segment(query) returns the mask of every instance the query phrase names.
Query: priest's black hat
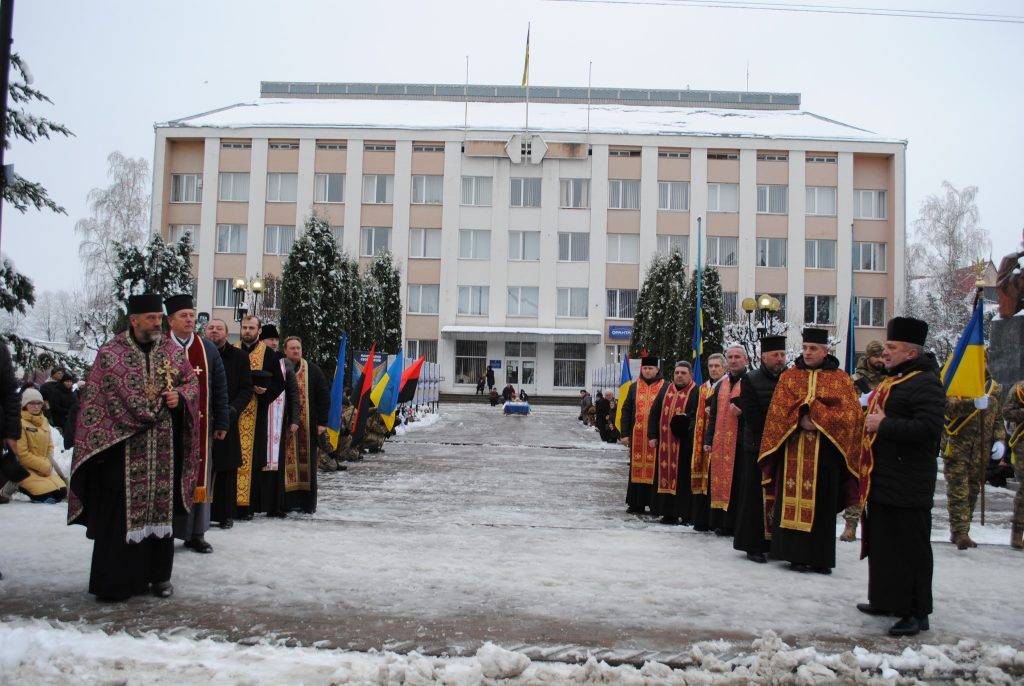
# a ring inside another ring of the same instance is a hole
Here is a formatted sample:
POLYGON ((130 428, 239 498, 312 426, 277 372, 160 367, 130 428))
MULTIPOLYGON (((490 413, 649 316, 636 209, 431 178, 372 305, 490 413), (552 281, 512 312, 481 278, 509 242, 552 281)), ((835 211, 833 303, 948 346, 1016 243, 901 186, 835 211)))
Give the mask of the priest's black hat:
POLYGON ((904 342, 913 344, 923 346, 927 337, 928 331, 928 324, 921 320, 909 317, 894 317, 887 323, 887 340, 904 342))
POLYGON ((159 295, 146 293, 148 294, 133 295, 129 296, 127 303, 127 314, 132 315, 136 315, 150 313, 163 313, 163 307, 159 295))
POLYGON ((260 340, 273 339, 279 339, 280 337, 279 333, 275 325, 271 324, 266 324, 262 326, 261 331, 260 340))
POLYGON ((659 359, 656 355, 652 355, 644 353, 641 358, 641 366, 659 366, 659 359))
POLYGON ((828 345, 828 336, 829 332, 825 329, 810 327, 805 327, 802 331, 802 341, 805 343, 828 345))
POLYGON ((189 294, 179 294, 165 299, 164 304, 168 317, 181 310, 188 309, 195 310, 194 298, 189 294))
POLYGON ((786 348, 786 342, 787 340, 785 336, 766 336, 761 339, 761 352, 764 353, 778 351, 784 351, 786 348))

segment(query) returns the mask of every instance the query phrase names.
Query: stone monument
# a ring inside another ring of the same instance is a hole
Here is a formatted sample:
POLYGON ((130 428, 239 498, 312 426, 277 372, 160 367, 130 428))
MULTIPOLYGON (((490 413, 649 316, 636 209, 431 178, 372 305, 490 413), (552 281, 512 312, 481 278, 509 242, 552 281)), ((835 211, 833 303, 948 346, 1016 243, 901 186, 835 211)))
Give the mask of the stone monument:
POLYGON ((998 268, 996 286, 998 301, 999 318, 992 321, 989 351, 989 366, 992 375, 1006 392, 1017 381, 1024 379, 1024 316, 1016 316, 1024 307, 1024 268, 1021 263, 1024 256, 1024 250, 1004 256, 998 268))

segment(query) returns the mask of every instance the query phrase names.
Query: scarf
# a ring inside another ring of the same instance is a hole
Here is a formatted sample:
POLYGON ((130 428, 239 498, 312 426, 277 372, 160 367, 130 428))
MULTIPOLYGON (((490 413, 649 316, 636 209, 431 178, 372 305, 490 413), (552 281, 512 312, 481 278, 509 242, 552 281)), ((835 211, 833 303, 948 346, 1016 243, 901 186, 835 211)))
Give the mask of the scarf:
MULTIPOLYGON (((169 385, 179 392, 183 418, 182 441, 181 497, 186 510, 191 511, 199 468, 198 436, 199 392, 197 378, 181 347, 166 337, 156 341, 147 357, 128 332, 122 332, 101 348, 89 373, 76 423, 75 445, 71 476, 73 485, 75 475, 92 457, 120 443, 125 443, 125 497, 126 543, 139 542, 151 535, 160 538, 171 536, 174 501, 174 451, 173 420, 160 394, 169 385)), ((81 495, 72 487, 69 491, 68 524, 78 522, 84 511, 81 495)))
POLYGON ((285 492, 310 491, 311 472, 314 467, 313 462, 313 451, 310 442, 310 427, 308 393, 308 363, 302 359, 296 373, 298 392, 299 418, 299 429, 286 440, 285 459, 285 492))
MULTIPOLYGON (((860 486, 859 503, 862 509, 865 507, 870 490, 870 482, 874 464, 873 446, 877 438, 877 432, 869 433, 865 431, 862 438, 860 464, 860 486)), ((880 409, 884 410, 893 388, 921 373, 921 369, 897 376, 887 376, 873 392, 869 398, 866 414, 871 414, 880 409)))
MULTIPOLYGON (((238 423, 242 457, 242 464, 237 471, 237 484, 236 505, 243 507, 250 506, 252 466, 254 454, 255 435, 258 403, 258 396, 254 393, 249 403, 239 416, 238 423)), ((266 347, 263 342, 258 342, 248 354, 249 358, 251 371, 258 371, 263 369, 266 347)))
MULTIPOLYGON (((280 455, 282 440, 287 390, 280 393, 271 403, 268 408, 267 455, 267 462, 262 471, 277 471, 280 465, 280 455)), ((282 376, 287 382, 287 364, 285 358, 279 360, 282 376)))
POLYGON ((657 458, 657 449, 649 446, 647 430, 651 408, 665 382, 662 378, 650 383, 641 378, 635 382, 635 409, 633 429, 630 442, 631 454, 630 483, 654 485, 654 475, 657 458))
POLYGON ((699 387, 698 401, 694 423, 694 437, 691 458, 691 492, 696 495, 708 495, 708 471, 710 455, 703 450, 706 428, 708 419, 707 400, 714 392, 716 382, 712 382, 710 378, 699 387))
POLYGON ((674 417, 685 414, 687 405, 692 392, 696 386, 692 382, 687 386, 681 389, 677 388, 675 383, 668 383, 659 420, 658 467, 658 493, 676 494, 679 468, 680 450, 682 441, 676 437, 671 429, 671 423, 674 417))
POLYGON ((739 397, 741 386, 740 378, 734 384, 731 376, 727 374, 723 378, 718 387, 715 430, 709 461, 711 469, 711 508, 728 511, 730 503, 736 449, 739 433, 739 418, 730 411, 731 400, 739 397))

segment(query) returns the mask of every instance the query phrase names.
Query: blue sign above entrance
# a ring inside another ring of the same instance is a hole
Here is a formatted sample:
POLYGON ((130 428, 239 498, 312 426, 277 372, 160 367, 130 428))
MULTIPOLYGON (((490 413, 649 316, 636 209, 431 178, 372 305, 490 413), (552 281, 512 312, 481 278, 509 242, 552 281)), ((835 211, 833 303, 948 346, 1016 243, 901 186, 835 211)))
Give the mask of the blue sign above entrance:
POLYGON ((500 369, 502 366, 502 360, 498 359, 493 359, 489 361, 488 366, 493 369, 500 369))
POLYGON ((633 326, 623 325, 609 325, 608 332, 608 337, 611 339, 622 339, 626 340, 631 339, 633 332, 633 326))

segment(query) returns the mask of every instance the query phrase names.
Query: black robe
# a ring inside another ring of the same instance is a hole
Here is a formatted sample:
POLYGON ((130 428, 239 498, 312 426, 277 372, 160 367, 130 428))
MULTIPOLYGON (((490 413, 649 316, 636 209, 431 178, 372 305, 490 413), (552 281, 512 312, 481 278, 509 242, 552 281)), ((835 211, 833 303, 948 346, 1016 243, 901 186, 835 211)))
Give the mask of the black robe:
MULTIPOLYGON (((238 517, 243 517, 256 513, 277 514, 283 513, 284 497, 283 471, 279 468, 271 471, 262 470, 267 465, 268 409, 272 402, 286 390, 286 379, 281 367, 282 355, 267 346, 264 356, 262 370, 271 376, 267 379, 258 379, 253 375, 253 386, 263 386, 267 391, 261 395, 257 394, 257 409, 251 478, 250 506, 237 508, 238 517)), ((288 429, 288 413, 286 407, 282 437, 288 429)), ((248 354, 253 349, 242 344, 241 349, 248 354)))
POLYGON ((737 454, 737 459, 742 459, 742 482, 740 486, 740 498, 737 504, 736 522, 733 545, 734 549, 755 554, 769 552, 769 542, 765 537, 764 490, 761 483, 761 472, 757 462, 766 417, 774 389, 779 377, 763 366, 747 374, 741 387, 740 406, 742 411, 744 432, 742 436, 742 447, 737 454))
POLYGON ((602 441, 613 443, 618 440, 619 435, 614 425, 614 414, 612 410, 610 401, 604 397, 600 397, 594 402, 595 410, 595 423, 602 441))
MULTIPOLYGON (((733 466, 733 474, 731 483, 729 505, 727 510, 710 507, 711 472, 713 468, 709 461, 708 487, 709 491, 707 505, 709 509, 706 524, 709 528, 726 535, 731 535, 734 530, 737 516, 738 504, 741 498, 741 485, 743 478, 743 468, 742 451, 744 431, 744 417, 740 415, 737 429, 738 435, 733 466)), ((712 445, 715 431, 718 397, 722 385, 718 384, 712 394, 706 401, 706 407, 710 409, 704 441, 705 445, 712 445)), ((733 385, 743 380, 745 372, 737 374, 728 373, 733 385)), ((705 522, 694 517, 695 524, 704 524, 705 522)))
MULTIPOLYGON (((318 365, 307 360, 307 369, 306 390, 309 422, 310 476, 310 490, 295 490, 285 494, 286 511, 299 510, 309 514, 316 512, 317 501, 318 443, 319 435, 316 427, 327 425, 330 402, 330 389, 326 377, 318 365)), ((298 414, 298 408, 296 407, 295 420, 300 424, 298 414)), ((300 392, 296 385, 296 393, 300 392)))
MULTIPOLYGON (((630 385, 623 403, 621 423, 622 427, 621 436, 630 438, 630 456, 634 448, 632 441, 633 428, 636 421, 636 392, 637 384, 642 383, 651 384, 656 383, 662 379, 660 373, 654 379, 648 380, 641 377, 630 385)), ((626 503, 629 510, 644 511, 651 503, 656 488, 650 484, 633 483, 630 473, 627 486, 626 503)))
POLYGON ((229 410, 229 427, 227 436, 222 440, 214 440, 213 448, 214 491, 211 507, 211 520, 222 523, 233 519, 235 515, 237 487, 237 469, 242 465, 242 457, 238 423, 238 418, 253 397, 253 387, 248 354, 227 342, 219 351, 226 373, 229 410))
MULTIPOLYGON (((674 418, 670 429, 679 441, 676 494, 658 493, 660 461, 656 462, 654 484, 651 500, 651 514, 664 517, 679 518, 684 525, 691 524, 692 516, 691 464, 694 424, 693 420, 699 399, 699 387, 694 386, 684 408, 684 414, 674 418)), ((659 425, 665 397, 670 384, 666 382, 652 406, 648 423, 648 438, 661 440, 659 425)))

